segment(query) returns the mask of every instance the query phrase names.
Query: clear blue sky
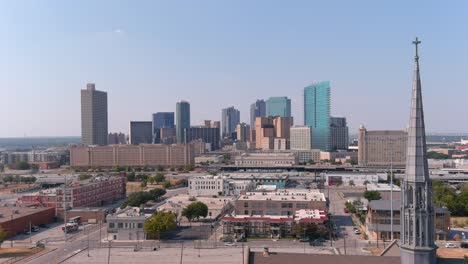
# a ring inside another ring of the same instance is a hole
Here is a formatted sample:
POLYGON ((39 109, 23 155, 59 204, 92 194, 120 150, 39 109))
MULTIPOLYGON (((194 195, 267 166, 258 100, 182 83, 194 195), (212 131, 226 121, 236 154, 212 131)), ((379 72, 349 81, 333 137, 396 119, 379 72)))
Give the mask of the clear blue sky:
POLYGON ((0 116, 0 137, 80 135, 80 90, 89 82, 95 82, 97 89, 108 91, 109 111, 109 130, 127 132, 129 120, 150 120, 151 112, 174 111, 176 101, 183 99, 191 102, 192 124, 199 124, 205 119, 221 120, 221 108, 233 105, 241 111, 241 120, 248 122, 249 105, 257 99, 272 96, 287 96, 292 98, 293 110, 297 123, 301 122, 302 88, 314 81, 330 80, 332 84, 332 114, 338 116, 346 116, 353 134, 361 123, 370 129, 403 129, 408 121, 414 51, 411 41, 418 35, 421 40, 421 68, 427 132, 468 132, 468 26, 468 1, 259 1, 41 1, 0 1, 0 101, 2 112, 0 116))

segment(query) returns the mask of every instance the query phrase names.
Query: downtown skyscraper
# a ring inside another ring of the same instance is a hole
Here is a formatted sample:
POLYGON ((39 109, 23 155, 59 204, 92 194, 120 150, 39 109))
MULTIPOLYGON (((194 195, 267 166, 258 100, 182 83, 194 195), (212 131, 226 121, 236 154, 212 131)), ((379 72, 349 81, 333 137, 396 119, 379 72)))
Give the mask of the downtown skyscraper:
POLYGON ((286 97, 270 97, 266 102, 266 115, 269 116, 291 117, 291 99, 290 99, 286 97))
POLYGON ((304 88, 303 100, 304 102, 304 124, 312 128, 312 149, 319 149, 323 151, 329 151, 331 148, 330 121, 330 113, 331 109, 330 96, 330 81, 326 81, 313 84, 304 88))
POLYGON ((95 90, 95 83, 88 83, 86 89, 81 90, 81 133, 82 131, 81 143, 86 146, 93 145, 107 145, 108 135, 108 119, 107 96, 106 92, 95 90))
POLYGON ((256 100, 256 102, 250 105, 250 127, 253 128, 255 127, 255 119, 258 117, 262 117, 266 116, 266 104, 264 100, 256 100))
POLYGON ((154 113, 152 117, 152 125, 153 143, 161 143, 161 129, 170 129, 175 130, 174 119, 174 112, 157 112, 159 113, 154 113))
POLYGON ((232 133, 236 131, 236 127, 240 122, 240 111, 231 106, 222 110, 222 122, 221 120, 222 126, 222 136, 225 137, 231 137, 232 133))
POLYGON ((176 103, 176 137, 177 143, 181 144, 185 144, 185 130, 186 128, 190 128, 190 106, 189 102, 185 101, 181 101, 176 103))

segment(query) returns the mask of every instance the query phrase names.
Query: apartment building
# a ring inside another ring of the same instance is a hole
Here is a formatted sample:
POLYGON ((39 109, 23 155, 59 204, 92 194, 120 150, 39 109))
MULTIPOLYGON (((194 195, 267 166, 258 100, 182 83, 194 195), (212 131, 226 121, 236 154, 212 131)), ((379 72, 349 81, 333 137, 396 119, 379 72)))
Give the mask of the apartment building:
POLYGON ((257 185, 253 181, 249 180, 236 180, 223 176, 198 176, 189 178, 188 183, 188 191, 189 195, 194 196, 208 196, 223 195, 227 196, 232 195, 237 196, 242 192, 249 191, 253 191, 257 185))
POLYGON ((277 166, 281 167, 282 166, 293 166, 297 164, 298 160, 297 156, 293 153, 285 153, 246 153, 235 157, 234 160, 236 166, 256 166, 260 167, 265 166, 273 167, 277 166))
POLYGON ((381 131, 369 131, 362 125, 359 130, 358 153, 358 162, 360 166, 383 166, 388 167, 391 163, 395 166, 401 167, 405 166, 406 156, 407 131, 391 131, 387 130, 381 131))

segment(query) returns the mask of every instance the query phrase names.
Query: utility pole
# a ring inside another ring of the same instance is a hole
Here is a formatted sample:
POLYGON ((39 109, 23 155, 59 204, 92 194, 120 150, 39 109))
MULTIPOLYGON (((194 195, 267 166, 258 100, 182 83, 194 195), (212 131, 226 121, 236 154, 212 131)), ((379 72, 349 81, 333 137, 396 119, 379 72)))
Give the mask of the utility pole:
POLYGON ((391 157, 390 168, 390 199, 391 203, 390 214, 390 221, 391 221, 390 225, 391 241, 393 241, 393 144, 391 144, 391 154, 390 159, 391 157))
POLYGON ((65 241, 64 242, 64 251, 66 251, 67 233, 67 227, 66 210, 66 196, 67 178, 67 174, 64 175, 64 180, 63 197, 63 201, 64 219, 64 237, 65 241))
POLYGON ((90 257, 89 250, 90 244, 89 235, 90 231, 88 226, 87 231, 87 253, 88 257, 90 257))
POLYGON ((110 260, 111 246, 111 241, 113 240, 109 240, 108 243, 108 264, 110 264, 110 260))
POLYGON ((184 243, 182 240, 181 249, 180 264, 184 263, 183 262, 183 255, 184 243))
POLYGON ((344 240, 344 254, 347 255, 346 246, 346 234, 345 232, 343 236, 344 240))

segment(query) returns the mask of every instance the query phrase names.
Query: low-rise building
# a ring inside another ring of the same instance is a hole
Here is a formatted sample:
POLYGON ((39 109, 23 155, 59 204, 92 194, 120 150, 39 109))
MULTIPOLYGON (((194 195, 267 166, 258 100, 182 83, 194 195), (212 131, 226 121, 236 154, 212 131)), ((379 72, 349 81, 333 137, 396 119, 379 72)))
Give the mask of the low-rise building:
MULTIPOLYGON (((375 200, 369 202, 367 215, 366 218, 365 229, 372 239, 382 239, 391 240, 391 213, 392 205, 390 200, 375 200)), ((446 208, 434 207, 435 213, 434 225, 436 238, 438 240, 447 240, 447 235, 450 229, 450 213, 446 208)), ((400 224, 400 200, 393 200, 393 239, 400 239, 401 222, 400 224)))
POLYGON ((156 209, 159 211, 168 212, 173 212, 176 216, 178 221, 183 220, 182 213, 183 209, 192 203, 198 201, 203 203, 208 206, 208 216, 204 219, 211 220, 217 219, 220 216, 225 214, 231 210, 232 210, 232 202, 233 198, 229 197, 199 197, 195 197, 188 195, 176 195, 168 199, 156 209))
POLYGON ((272 167, 279 167, 292 166, 297 165, 298 161, 297 157, 294 153, 282 152, 278 153, 272 152, 268 152, 266 153, 245 153, 241 155, 234 158, 235 164, 237 166, 243 166, 254 167, 256 166, 261 167, 265 166, 272 167))
POLYGON ((223 176, 210 176, 203 176, 191 177, 188 181, 188 191, 189 195, 196 196, 210 196, 221 195, 225 196, 232 195, 238 196, 242 191, 251 191, 255 189, 255 183, 250 180, 234 180, 230 178, 223 176))
POLYGON ((50 207, 32 207, 20 206, 2 205, 0 208, 0 225, 1 229, 5 232, 7 237, 12 237, 18 234, 22 233, 26 231, 30 231, 32 226, 37 226, 51 223, 54 221, 55 213, 55 209, 50 207))
POLYGON ((285 188, 289 179, 290 173, 228 173, 224 174, 220 174, 234 180, 248 180, 253 182, 257 185, 273 185, 279 188, 285 188))
POLYGON ((145 214, 141 208, 135 207, 128 207, 126 208, 106 217, 107 223, 108 240, 142 240, 146 239, 146 234, 144 230, 144 225, 146 221, 150 218, 152 214, 145 214))
POLYGON ((56 205, 57 196, 56 193, 56 189, 45 189, 47 190, 42 190, 37 192, 25 194, 19 198, 17 199, 23 204, 27 206, 34 206, 51 207, 55 207, 56 205))
POLYGON ((315 163, 316 163, 320 162, 321 158, 321 151, 318 149, 311 149, 309 150, 293 150, 290 152, 294 152, 298 158, 298 162, 300 163, 304 163, 312 161, 315 163))
POLYGON ((195 164, 212 163, 219 163, 223 160, 223 156, 221 155, 202 155, 204 156, 195 157, 195 164))
POLYGON ((335 172, 337 173, 328 173, 325 175, 327 184, 330 186, 336 185, 345 186, 353 185, 358 186, 363 186, 369 183, 376 184, 380 181, 387 181, 388 174, 384 173, 341 173, 335 172))

